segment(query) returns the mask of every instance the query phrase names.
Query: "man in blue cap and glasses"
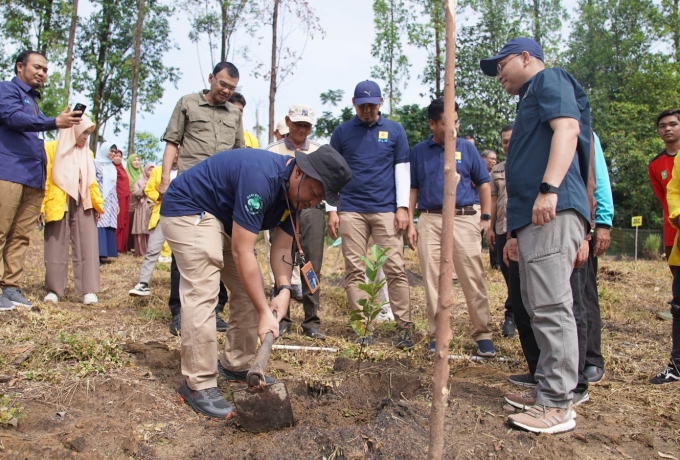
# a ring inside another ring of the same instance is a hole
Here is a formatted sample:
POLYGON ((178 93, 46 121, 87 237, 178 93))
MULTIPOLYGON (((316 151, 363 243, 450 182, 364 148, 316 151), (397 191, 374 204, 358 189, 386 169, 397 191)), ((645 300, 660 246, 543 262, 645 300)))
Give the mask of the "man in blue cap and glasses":
POLYGON ((533 432, 557 433, 575 429, 572 390, 576 387, 579 354, 576 324, 572 309, 573 302, 570 278, 577 252, 589 228, 590 211, 586 189, 589 169, 591 134, 589 101, 583 89, 575 79, 561 68, 545 69, 543 52, 539 44, 529 38, 517 38, 507 43, 497 55, 480 61, 480 67, 486 75, 495 76, 507 93, 519 96, 518 111, 506 161, 507 215, 508 239, 503 253, 506 259, 519 261, 521 293, 540 351, 540 356, 535 374, 537 383, 535 394, 522 395, 525 412, 509 416, 508 424, 533 432))

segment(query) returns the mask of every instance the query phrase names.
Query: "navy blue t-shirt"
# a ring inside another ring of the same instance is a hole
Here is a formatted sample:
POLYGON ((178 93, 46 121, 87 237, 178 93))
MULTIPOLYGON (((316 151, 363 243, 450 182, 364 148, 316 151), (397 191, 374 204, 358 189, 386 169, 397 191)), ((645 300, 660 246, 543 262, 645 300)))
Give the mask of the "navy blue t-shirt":
POLYGON ((293 235, 292 224, 288 217, 285 183, 289 178, 295 164, 295 160, 286 165, 290 157, 258 149, 247 149, 243 148, 218 153, 192 167, 172 181, 162 201, 160 212, 161 216, 170 217, 197 215, 204 211, 213 215, 222 222, 226 233, 231 236, 233 222, 254 233, 279 226, 290 235, 293 235))
POLYGON ((508 231, 517 230, 531 223, 533 206, 538 194, 548 162, 553 133, 549 120, 559 117, 568 117, 578 120, 580 128, 576 152, 566 175, 561 184, 550 184, 559 187, 557 207, 557 211, 573 209, 583 216, 586 222, 590 222, 590 211, 587 197, 586 186, 588 179, 591 136, 591 118, 589 100, 584 90, 574 78, 564 70, 559 68, 552 68, 541 71, 519 89, 520 100, 518 113, 513 130, 506 163, 506 187, 508 196, 507 215, 508 231))
MULTIPOLYGON (((444 147, 433 140, 432 134, 427 140, 416 145, 411 152, 411 189, 419 189, 418 210, 440 210, 443 205, 444 183, 444 147)), ((456 171, 461 176, 456 191, 456 207, 470 206, 479 203, 479 196, 477 187, 491 180, 485 162, 474 145, 468 140, 456 138, 456 171)))
POLYGON ((410 151, 405 131, 399 123, 387 119, 380 115, 378 121, 370 127, 362 122, 357 116, 337 127, 332 134, 330 144, 335 149, 345 158, 352 172, 352 180, 342 189, 338 211, 370 213, 387 212, 395 212, 397 207, 394 168, 396 164, 410 162, 410 151))

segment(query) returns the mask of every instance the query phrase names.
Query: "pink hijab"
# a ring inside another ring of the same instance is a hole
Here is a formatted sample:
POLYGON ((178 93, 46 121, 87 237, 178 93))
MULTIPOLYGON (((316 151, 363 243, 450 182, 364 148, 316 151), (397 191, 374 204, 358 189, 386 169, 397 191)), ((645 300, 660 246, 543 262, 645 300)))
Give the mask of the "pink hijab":
POLYGON ((82 198, 84 210, 92 209, 92 203, 89 188, 92 183, 96 181, 96 174, 93 160, 87 143, 81 147, 76 145, 77 138, 84 132, 95 125, 89 117, 83 115, 80 123, 70 128, 59 130, 59 135, 52 166, 52 177, 53 183, 77 201, 82 198))
MULTIPOLYGON (((141 178, 135 183, 134 188, 137 190, 144 190, 149 179, 152 171, 156 167, 150 163, 145 165, 143 169, 143 174, 141 178)), ((143 195, 140 201, 142 201, 146 198, 143 195)))

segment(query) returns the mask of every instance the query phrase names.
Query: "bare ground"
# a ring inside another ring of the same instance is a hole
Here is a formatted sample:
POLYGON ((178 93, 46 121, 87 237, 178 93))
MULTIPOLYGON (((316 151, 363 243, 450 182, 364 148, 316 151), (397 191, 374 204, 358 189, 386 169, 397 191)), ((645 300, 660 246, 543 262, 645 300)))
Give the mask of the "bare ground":
MULTIPOLYGON (((165 304, 169 289, 169 267, 159 264, 152 280, 153 295, 140 301, 126 295, 136 282, 140 260, 127 255, 102 268, 102 290, 98 306, 82 306, 72 288, 57 306, 38 302, 33 311, 19 310, 0 314, 0 392, 20 416, 17 427, 0 427, 0 459, 119 458, 170 459, 418 459, 426 457, 428 439, 432 365, 427 356, 425 301, 416 254, 406 250, 413 310, 420 335, 417 347, 408 353, 394 350, 394 323, 380 325, 377 344, 369 350, 370 357, 357 376, 355 338, 347 323, 347 302, 341 284, 342 257, 332 248, 324 259, 321 318, 329 338, 323 345, 340 349, 340 353, 274 351, 269 371, 288 384, 297 425, 281 431, 255 435, 245 432, 236 419, 218 423, 199 416, 178 401, 175 391, 180 383, 179 340, 168 333, 169 313, 165 304)), ((446 419, 446 459, 574 458, 579 459, 680 459, 680 383, 658 387, 646 382, 666 364, 670 350, 670 323, 657 320, 655 311, 667 309, 672 276, 662 261, 616 261, 606 258, 600 261, 600 295, 603 319, 603 350, 608 368, 603 385, 591 386, 591 401, 578 408, 577 429, 557 436, 535 435, 510 429, 505 421, 509 412, 501 397, 505 391, 516 390, 507 380, 508 374, 526 371, 518 340, 500 337, 505 289, 500 273, 486 270, 497 351, 511 362, 452 361, 450 403, 446 419)), ((456 287, 451 354, 472 354, 475 349, 462 292, 456 287)), ((23 290, 31 299, 43 299, 42 236, 36 232, 28 256, 23 290)), ((318 345, 296 333, 280 343, 318 345)), ((293 319, 299 322, 304 314, 299 304, 292 302, 293 319)), ((224 396, 240 386, 219 382, 224 396)))

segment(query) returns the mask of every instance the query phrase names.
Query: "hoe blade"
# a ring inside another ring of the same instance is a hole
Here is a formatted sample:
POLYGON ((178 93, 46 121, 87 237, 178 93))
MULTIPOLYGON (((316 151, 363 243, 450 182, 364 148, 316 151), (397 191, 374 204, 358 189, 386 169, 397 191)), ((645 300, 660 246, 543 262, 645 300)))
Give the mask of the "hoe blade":
POLYGON ((232 395, 234 404, 242 426, 248 431, 258 433, 293 426, 294 422, 291 403, 285 382, 277 382, 266 386, 233 391, 232 395))

